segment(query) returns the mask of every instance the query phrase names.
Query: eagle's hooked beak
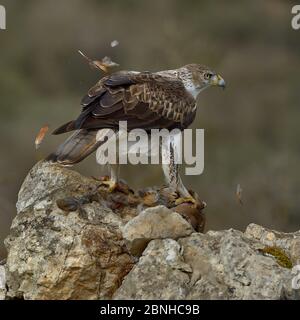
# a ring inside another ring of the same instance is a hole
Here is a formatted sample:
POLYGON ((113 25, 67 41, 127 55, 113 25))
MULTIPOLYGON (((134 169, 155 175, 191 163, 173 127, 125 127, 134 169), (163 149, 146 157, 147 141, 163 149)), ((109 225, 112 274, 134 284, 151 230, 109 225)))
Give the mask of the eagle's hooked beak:
POLYGON ((222 87, 224 90, 226 86, 225 80, 219 75, 217 74, 215 75, 211 78, 211 84, 217 86, 222 87))

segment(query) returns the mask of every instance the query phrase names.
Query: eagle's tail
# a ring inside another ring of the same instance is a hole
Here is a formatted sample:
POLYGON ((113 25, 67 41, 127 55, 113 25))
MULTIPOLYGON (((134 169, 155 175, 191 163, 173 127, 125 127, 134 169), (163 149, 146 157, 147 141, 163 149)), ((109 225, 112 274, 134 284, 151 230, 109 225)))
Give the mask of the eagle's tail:
POLYGON ((97 147, 102 143, 96 140, 97 130, 91 130, 81 129, 76 131, 64 142, 60 145, 56 151, 48 156, 45 160, 58 163, 64 165, 72 165, 77 163, 81 161, 97 149, 97 147))
POLYGON ((54 135, 58 135, 64 133, 72 131, 76 129, 75 125, 75 121, 68 121, 70 122, 66 123, 55 130, 54 130, 52 134, 54 135))

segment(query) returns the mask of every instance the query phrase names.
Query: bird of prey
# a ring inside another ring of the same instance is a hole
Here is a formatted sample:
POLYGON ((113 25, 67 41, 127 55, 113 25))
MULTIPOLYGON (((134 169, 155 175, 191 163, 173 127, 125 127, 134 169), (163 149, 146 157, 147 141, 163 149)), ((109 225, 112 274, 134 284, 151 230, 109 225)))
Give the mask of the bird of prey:
MULTIPOLYGON (((103 77, 94 85, 82 99, 82 110, 77 119, 68 122, 55 130, 53 134, 60 134, 75 131, 63 144, 58 147, 57 151, 48 156, 47 160, 68 166, 75 164, 81 161, 97 149, 100 143, 96 138, 97 132, 102 129, 111 129, 117 131, 119 127, 119 121, 127 121, 127 129, 145 129, 148 133, 152 129, 177 129, 182 130, 190 126, 196 115, 196 99, 201 91, 211 86, 225 87, 225 82, 223 78, 210 68, 199 64, 189 64, 177 69, 155 72, 120 71, 103 77)), ((170 189, 179 195, 180 203, 194 199, 185 187, 179 175, 179 166, 171 158, 171 163, 163 166, 165 177, 170 189)), ((113 164, 109 183, 110 190, 114 190, 119 180, 118 171, 113 164)), ((171 147, 168 152, 174 152, 171 147)))

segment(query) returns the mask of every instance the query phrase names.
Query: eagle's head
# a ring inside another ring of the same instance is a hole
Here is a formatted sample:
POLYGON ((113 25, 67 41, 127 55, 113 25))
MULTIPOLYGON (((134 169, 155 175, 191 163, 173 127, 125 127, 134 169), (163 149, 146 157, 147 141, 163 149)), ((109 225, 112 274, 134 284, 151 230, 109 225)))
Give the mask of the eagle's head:
POLYGON ((218 74, 207 66, 196 64, 189 64, 179 69, 178 77, 183 81, 185 87, 193 96, 196 99, 199 93, 206 88, 213 86, 217 86, 225 88, 225 82, 223 78, 218 74))

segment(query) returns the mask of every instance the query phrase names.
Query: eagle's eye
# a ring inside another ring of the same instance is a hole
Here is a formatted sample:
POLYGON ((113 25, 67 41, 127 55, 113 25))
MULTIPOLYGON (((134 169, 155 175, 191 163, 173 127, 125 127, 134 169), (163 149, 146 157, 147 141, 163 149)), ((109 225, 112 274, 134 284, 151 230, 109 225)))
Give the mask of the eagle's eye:
POLYGON ((205 80, 209 80, 213 75, 212 73, 208 72, 204 74, 204 78, 205 80))

